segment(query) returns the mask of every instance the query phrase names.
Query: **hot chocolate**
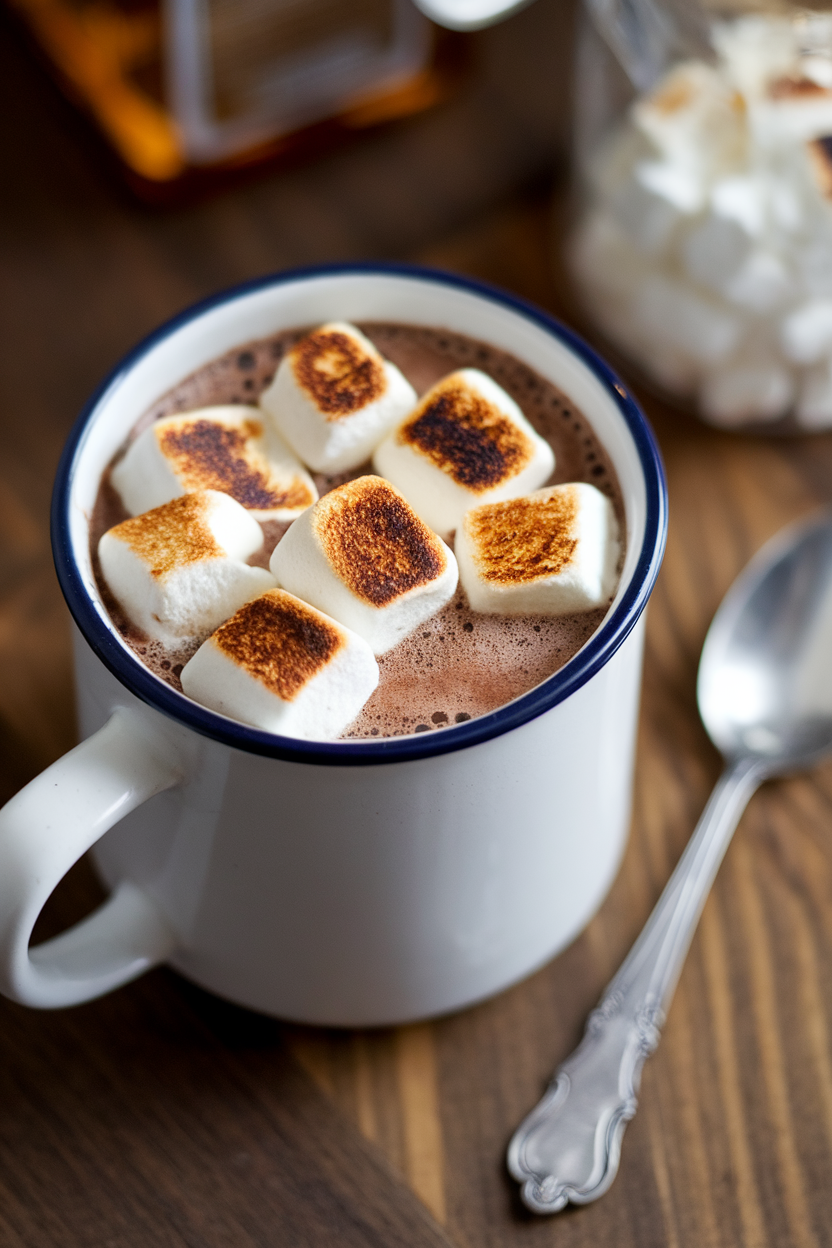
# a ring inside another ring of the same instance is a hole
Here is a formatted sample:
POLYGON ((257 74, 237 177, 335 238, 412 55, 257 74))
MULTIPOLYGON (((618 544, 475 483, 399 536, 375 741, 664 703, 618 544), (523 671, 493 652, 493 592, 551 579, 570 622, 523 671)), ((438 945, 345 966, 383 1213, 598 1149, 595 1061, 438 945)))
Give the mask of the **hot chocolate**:
MULTIPOLYGON (((492 711, 550 677, 581 648, 602 621, 607 607, 564 615, 506 616, 473 612, 461 586, 449 603, 397 645, 379 657, 380 684, 342 736, 347 739, 400 735, 437 729, 492 711)), ((619 486, 610 460, 587 421, 562 392, 512 355, 484 343, 445 330, 384 323, 360 323, 359 328, 404 375, 419 395, 455 369, 476 368, 495 380, 516 402, 529 422, 554 450, 557 465, 551 482, 589 482, 612 499, 624 545, 624 512, 619 486)), ((204 366, 160 398, 135 425, 130 441, 155 421, 180 412, 229 404, 254 404, 269 385, 285 352, 309 330, 303 327, 238 347, 204 366)), ((90 528, 93 559, 100 590, 117 628, 142 661, 163 680, 181 690, 180 672, 198 645, 176 649, 145 637, 126 619, 107 590, 96 555, 101 534, 127 517, 107 472, 101 485, 90 528)), ((265 544, 248 562, 267 568, 273 549, 289 527, 286 521, 261 520, 265 544)), ((369 463, 338 475, 312 474, 320 495, 347 480, 373 471, 369 463)))

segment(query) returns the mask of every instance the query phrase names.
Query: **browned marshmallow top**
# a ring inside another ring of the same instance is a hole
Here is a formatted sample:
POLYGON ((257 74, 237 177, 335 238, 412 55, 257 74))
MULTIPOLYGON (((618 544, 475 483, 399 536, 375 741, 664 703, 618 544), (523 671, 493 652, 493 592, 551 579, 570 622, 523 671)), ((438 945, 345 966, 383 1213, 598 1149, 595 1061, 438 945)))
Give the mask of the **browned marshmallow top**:
POLYGON ((413 413, 399 427, 396 440, 413 447, 460 485, 474 492, 481 492, 495 487, 521 470, 533 458, 534 448, 530 438, 501 411, 468 385, 458 374, 454 373, 437 383, 423 398, 413 413))
POLYGON ((323 327, 300 341, 288 355, 298 385, 304 390, 327 421, 332 422, 348 417, 381 397, 388 386, 381 357, 374 349, 370 351, 356 338, 340 330, 323 327))
POLYGON ((771 99, 796 100, 825 98, 832 98, 832 91, 811 79, 804 77, 796 77, 784 76, 773 81, 768 85, 767 93, 771 99))
MULTIPOLYGON (((649 106, 651 110, 667 116, 686 109, 695 104, 700 87, 698 81, 682 71, 671 75, 669 80, 649 94, 649 106)), ((740 113, 744 112, 746 107, 743 97, 737 90, 731 92, 730 104, 733 110, 740 113)))
POLYGON ((695 89, 692 83, 685 77, 674 75, 670 82, 665 84, 651 94, 649 98, 650 105, 658 112, 666 115, 670 115, 689 106, 695 99, 695 89))
POLYGON ((109 531, 112 536, 128 545, 147 566, 152 577, 161 581, 173 571, 185 565, 224 555, 224 551, 215 538, 207 522, 211 505, 210 498, 203 493, 192 493, 172 500, 152 510, 118 524, 109 531))
POLYGON ((578 508, 577 491, 568 484, 500 503, 482 505, 466 513, 464 523, 474 546, 477 569, 482 579, 494 584, 523 584, 560 574, 569 563, 577 545, 574 531, 578 508))
POLYGON ((328 664, 345 643, 344 636, 334 621, 284 590, 270 590, 245 605, 213 634, 212 641, 218 649, 287 703, 293 701, 307 683, 328 664))
POLYGON ((277 480, 268 462, 251 442, 263 436, 263 425, 255 417, 236 422, 183 415, 168 418, 157 423, 156 434, 159 446, 185 490, 214 489, 228 494, 244 507, 254 510, 270 510, 280 508, 303 509, 315 501, 303 478, 293 477, 283 481, 277 480))
POLYGON ((825 136, 809 141, 807 145, 816 181, 821 192, 828 198, 832 199, 832 136, 825 136))
POLYGON ((442 542, 415 513, 401 494, 387 480, 368 474, 334 489, 318 501, 313 514, 314 531, 332 568, 353 594, 376 607, 385 607, 408 591, 431 582, 445 571, 447 559, 442 542))

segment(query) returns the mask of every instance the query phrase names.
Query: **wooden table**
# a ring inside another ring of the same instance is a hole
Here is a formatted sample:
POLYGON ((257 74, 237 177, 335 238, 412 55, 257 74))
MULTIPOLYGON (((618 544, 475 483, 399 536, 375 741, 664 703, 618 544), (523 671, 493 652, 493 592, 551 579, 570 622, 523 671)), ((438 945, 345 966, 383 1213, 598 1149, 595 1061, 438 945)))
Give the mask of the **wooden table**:
MULTIPOLYGON (((658 1052, 645 1070, 639 1114, 627 1133, 620 1176, 602 1201, 546 1220, 523 1212, 502 1160, 509 1134, 581 1034, 585 1016, 644 921, 697 818, 720 767, 695 712, 695 672, 707 623, 731 580, 760 544, 786 522, 832 500, 832 435, 767 441, 713 432, 648 400, 668 469, 672 514, 667 558, 650 610, 632 836, 622 870, 600 913, 571 948, 544 970, 485 1005, 436 1023, 374 1032, 333 1032, 282 1025, 220 1003, 163 969, 98 1003, 48 1015, 0 1002, 0 1248, 178 1246, 433 1245, 652 1248, 819 1248, 832 1242, 832 768, 765 787, 748 810, 707 905, 658 1052)), ((81 129, 10 36, 0 45, 4 169, 0 359, 0 796, 3 800, 74 742, 66 611, 56 586, 47 541, 48 496, 57 456, 74 414, 98 377, 143 331, 205 292, 257 272, 312 259, 384 254, 437 263, 501 283, 559 312, 564 289, 550 265, 549 191, 522 191, 543 167, 532 126, 502 117, 498 145, 471 150, 487 105, 476 95, 311 167, 187 210, 154 216, 127 203, 101 173, 81 129), (446 201, 417 206, 431 173, 446 201)), ((87 911, 101 893, 83 863, 58 890, 40 927, 46 935, 87 911)), ((537 44, 535 22, 561 20, 525 15, 518 29, 537 44)))

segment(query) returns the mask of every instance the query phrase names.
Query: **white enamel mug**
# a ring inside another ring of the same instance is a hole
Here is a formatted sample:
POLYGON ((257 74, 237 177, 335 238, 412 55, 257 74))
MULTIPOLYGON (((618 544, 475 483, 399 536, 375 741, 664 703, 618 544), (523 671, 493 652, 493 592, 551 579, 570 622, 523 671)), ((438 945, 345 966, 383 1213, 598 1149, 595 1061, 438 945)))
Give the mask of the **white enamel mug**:
POLYGON ((663 555, 667 498, 660 459, 645 419, 618 380, 588 347, 542 312, 504 293, 447 273, 393 265, 345 265, 290 272, 236 288, 188 311, 152 335, 116 369, 80 417, 63 455, 53 499, 53 547, 60 582, 76 624, 76 677, 82 743, 19 793, 0 813, 0 990, 36 1008, 63 1006, 95 998, 164 961, 202 986, 244 1006, 287 1019, 329 1025, 392 1024, 446 1012, 491 995, 544 963, 575 937, 601 903, 617 870, 628 827, 645 607, 663 555), (88 522, 102 472, 140 414, 184 376, 237 345, 292 327, 330 320, 378 320, 447 327, 504 348, 559 385, 589 419, 613 460, 626 503, 627 551, 620 588, 601 627, 567 666, 535 689, 491 714, 434 732, 396 738, 316 743, 271 735, 222 717, 188 700, 150 673, 121 640, 100 600, 91 568, 88 522), (30 949, 32 927, 47 897, 72 864, 92 845, 95 865, 112 895, 95 913, 55 939, 30 949))

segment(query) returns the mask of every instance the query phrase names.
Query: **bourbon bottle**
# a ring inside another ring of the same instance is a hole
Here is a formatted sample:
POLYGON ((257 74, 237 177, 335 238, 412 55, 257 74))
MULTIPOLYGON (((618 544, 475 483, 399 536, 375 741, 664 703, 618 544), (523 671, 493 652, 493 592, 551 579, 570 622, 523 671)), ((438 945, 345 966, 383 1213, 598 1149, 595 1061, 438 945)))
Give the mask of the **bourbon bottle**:
POLYGON ((177 0, 7 0, 39 46, 65 91, 90 114, 114 151, 131 185, 144 198, 163 201, 230 177, 251 166, 315 148, 340 135, 423 110, 442 98, 454 84, 465 61, 464 37, 437 28, 408 0, 177 0))

